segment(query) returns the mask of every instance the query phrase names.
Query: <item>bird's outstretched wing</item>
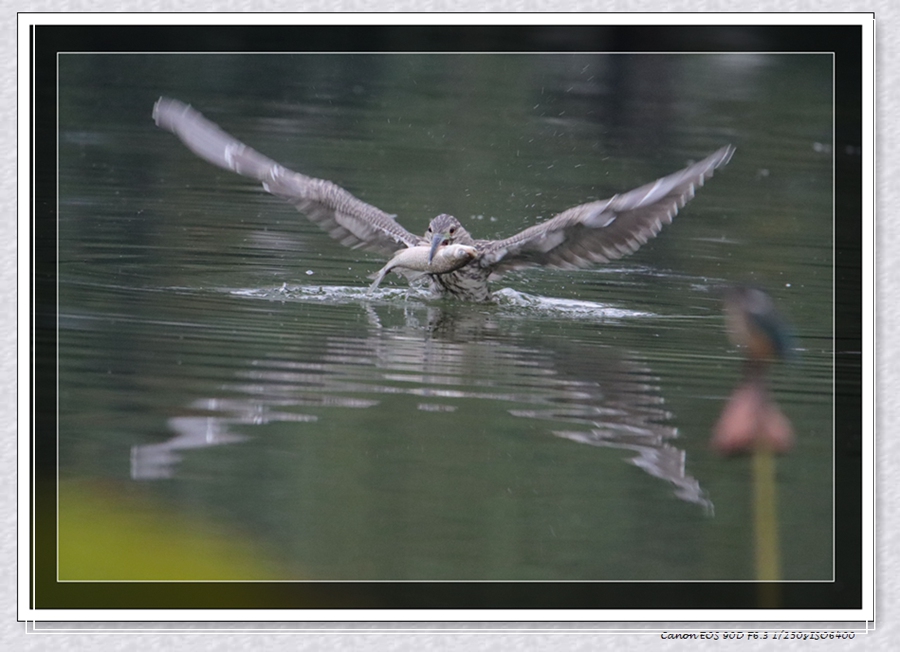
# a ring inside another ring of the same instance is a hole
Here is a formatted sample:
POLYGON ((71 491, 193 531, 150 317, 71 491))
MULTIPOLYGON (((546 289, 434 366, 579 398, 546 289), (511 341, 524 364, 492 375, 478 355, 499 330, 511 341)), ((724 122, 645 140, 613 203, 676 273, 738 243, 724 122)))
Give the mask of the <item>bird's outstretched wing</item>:
POLYGON ((308 177, 284 167, 232 137, 191 107, 177 100, 161 97, 154 106, 153 117, 158 126, 173 133, 198 156, 215 165, 261 182, 265 190, 287 201, 342 244, 390 255, 403 245, 414 246, 421 240, 396 222, 393 216, 358 199, 344 189, 329 181, 308 177))
POLYGON ((610 198, 573 207, 549 220, 526 229, 506 239, 483 243, 484 252, 479 260, 481 266, 491 268, 495 275, 517 268, 537 265, 568 269, 584 267, 620 258, 635 251, 659 232, 664 224, 669 224, 680 208, 694 196, 695 189, 711 177, 715 169, 727 164, 735 149, 729 144, 702 160, 682 170, 630 191, 610 198))

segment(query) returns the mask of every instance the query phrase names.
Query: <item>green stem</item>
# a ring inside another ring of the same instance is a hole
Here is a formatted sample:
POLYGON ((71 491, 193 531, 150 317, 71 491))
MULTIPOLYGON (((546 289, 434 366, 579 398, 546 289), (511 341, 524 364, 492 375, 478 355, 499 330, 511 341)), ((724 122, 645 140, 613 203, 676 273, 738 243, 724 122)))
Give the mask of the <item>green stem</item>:
POLYGON ((760 602, 762 607, 776 607, 780 601, 778 582, 780 578, 780 571, 778 525, 776 502, 775 460, 772 452, 763 447, 757 447, 753 454, 754 500, 754 508, 756 547, 756 561, 757 579, 761 581, 760 588, 760 602))

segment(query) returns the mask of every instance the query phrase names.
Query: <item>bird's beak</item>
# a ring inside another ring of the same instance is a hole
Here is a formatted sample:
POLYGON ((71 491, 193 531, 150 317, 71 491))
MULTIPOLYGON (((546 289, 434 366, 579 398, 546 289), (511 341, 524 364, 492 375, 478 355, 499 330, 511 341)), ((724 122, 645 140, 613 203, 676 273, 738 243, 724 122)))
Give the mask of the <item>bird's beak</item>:
POLYGON ((442 245, 447 238, 447 234, 443 233, 438 233, 433 235, 431 247, 428 260, 429 264, 432 262, 434 255, 439 247, 442 245))

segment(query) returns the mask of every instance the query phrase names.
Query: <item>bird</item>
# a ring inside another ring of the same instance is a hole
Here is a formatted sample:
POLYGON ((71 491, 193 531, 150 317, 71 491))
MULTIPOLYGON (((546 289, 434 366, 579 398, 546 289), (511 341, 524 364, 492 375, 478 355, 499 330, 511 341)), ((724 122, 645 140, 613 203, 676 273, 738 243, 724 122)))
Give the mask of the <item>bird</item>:
POLYGON ((738 285, 727 289, 724 294, 724 309, 727 332, 731 343, 741 348, 744 354, 742 379, 726 403, 721 415, 713 429, 712 448, 721 454, 726 455, 763 450, 778 453, 788 452, 794 444, 794 434, 792 425, 770 394, 766 377, 768 368, 777 360, 792 360, 795 354, 792 335, 787 323, 777 310, 770 296, 763 290, 754 286, 738 285))
POLYGON ((690 166, 632 190, 604 199, 575 206, 509 237, 491 240, 474 238, 456 217, 444 212, 431 219, 423 237, 410 232, 390 214, 355 197, 350 192, 328 180, 313 178, 289 169, 242 143, 189 105, 175 99, 160 97, 154 106, 152 116, 157 126, 174 134, 199 157, 216 166, 260 182, 264 190, 283 199, 342 244, 392 257, 403 247, 430 246, 429 261, 439 247, 454 244, 474 247, 479 254, 467 265, 446 273, 427 275, 433 294, 473 302, 492 301, 490 283, 511 270, 533 267, 575 269, 616 260, 632 253, 660 232, 714 172, 729 162, 736 148, 728 144, 690 166))

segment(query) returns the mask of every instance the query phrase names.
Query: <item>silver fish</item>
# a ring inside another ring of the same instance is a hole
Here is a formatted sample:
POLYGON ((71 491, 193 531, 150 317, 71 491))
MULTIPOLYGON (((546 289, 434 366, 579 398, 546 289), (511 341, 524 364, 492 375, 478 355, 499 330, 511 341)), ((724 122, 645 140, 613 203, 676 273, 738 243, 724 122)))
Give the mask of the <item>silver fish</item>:
POLYGON ((394 270, 412 280, 427 274, 442 274, 454 271, 469 263, 477 257, 478 253, 477 248, 467 245, 451 244, 437 248, 432 257, 432 246, 414 246, 399 250, 387 264, 373 276, 374 280, 369 289, 370 292, 378 286, 388 272, 394 270))

